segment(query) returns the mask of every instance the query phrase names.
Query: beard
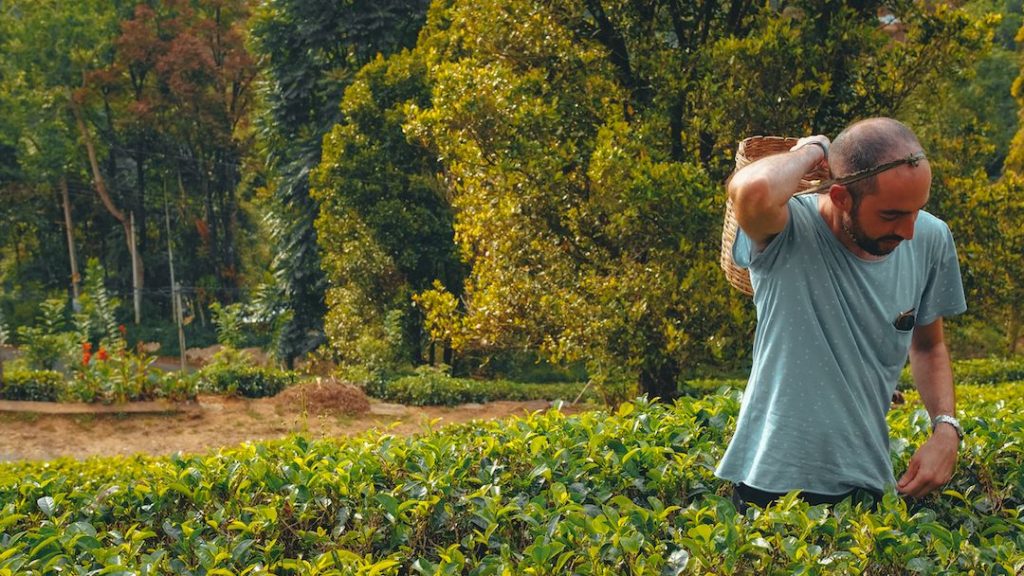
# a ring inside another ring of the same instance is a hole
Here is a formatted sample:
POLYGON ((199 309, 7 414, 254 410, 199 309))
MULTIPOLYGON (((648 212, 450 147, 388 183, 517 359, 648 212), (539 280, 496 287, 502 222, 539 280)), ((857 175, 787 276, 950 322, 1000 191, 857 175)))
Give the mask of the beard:
POLYGON ((843 228, 848 237, 862 250, 871 255, 876 256, 885 256, 893 252, 903 240, 903 238, 895 235, 889 235, 873 238, 867 235, 860 224, 858 216, 858 210, 859 206, 855 206, 851 214, 843 218, 843 228))

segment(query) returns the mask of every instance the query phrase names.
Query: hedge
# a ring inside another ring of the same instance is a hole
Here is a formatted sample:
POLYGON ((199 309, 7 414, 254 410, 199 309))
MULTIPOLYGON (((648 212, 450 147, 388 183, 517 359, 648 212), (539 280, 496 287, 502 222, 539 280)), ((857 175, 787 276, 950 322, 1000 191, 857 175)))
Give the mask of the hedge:
POLYGON ((64 377, 60 372, 49 370, 19 370, 5 370, 3 380, 0 384, 0 399, 20 401, 44 401, 53 402, 59 400, 65 388, 64 377))

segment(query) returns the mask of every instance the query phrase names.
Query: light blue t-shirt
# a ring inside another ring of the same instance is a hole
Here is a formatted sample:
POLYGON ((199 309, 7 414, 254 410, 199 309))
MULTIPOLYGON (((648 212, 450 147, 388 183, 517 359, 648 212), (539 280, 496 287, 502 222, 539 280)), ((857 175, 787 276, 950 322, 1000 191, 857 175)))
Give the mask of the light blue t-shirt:
POLYGON ((942 317, 961 313, 967 309, 954 244, 948 225, 924 210, 918 213, 913 240, 903 242, 887 257, 870 261, 857 257, 839 242, 818 212, 817 194, 791 198, 787 226, 760 254, 741 230, 732 251, 737 264, 749 268, 757 317, 752 371, 744 395, 734 436, 715 474, 721 478, 769 492, 805 491, 835 496, 860 487, 879 491, 895 483, 890 457, 886 416, 898 378, 908 356, 912 330, 900 331, 893 325, 899 314, 913 310, 917 325, 927 325, 942 317))

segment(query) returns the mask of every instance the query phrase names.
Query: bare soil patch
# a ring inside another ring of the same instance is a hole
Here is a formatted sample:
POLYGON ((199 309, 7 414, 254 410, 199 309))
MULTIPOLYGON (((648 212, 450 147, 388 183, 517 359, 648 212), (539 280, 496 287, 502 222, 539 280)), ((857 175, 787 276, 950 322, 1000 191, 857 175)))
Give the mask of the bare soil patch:
MULTIPOLYGON (((194 409, 172 414, 81 414, 63 415, 28 413, 0 413, 0 460, 46 460, 62 457, 84 458, 98 456, 144 454, 205 453, 251 441, 270 440, 298 432, 311 439, 345 437, 373 430, 394 434, 413 434, 446 425, 484 419, 504 418, 549 409, 550 403, 543 401, 512 402, 506 401, 448 407, 409 407, 368 399, 358 390, 336 383, 310 384, 288 389, 274 398, 254 399, 201 395, 194 409)), ((579 407, 563 407, 563 411, 578 411, 579 407)))

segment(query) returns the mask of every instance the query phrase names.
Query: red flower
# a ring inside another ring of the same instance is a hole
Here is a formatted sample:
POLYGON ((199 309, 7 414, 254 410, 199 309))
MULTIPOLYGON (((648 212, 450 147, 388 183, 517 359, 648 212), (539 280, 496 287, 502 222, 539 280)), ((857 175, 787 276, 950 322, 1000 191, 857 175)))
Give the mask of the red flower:
POLYGON ((82 345, 83 354, 86 354, 91 353, 92 348, 92 344, 89 342, 84 342, 82 345))
POLYGON ((108 359, 108 355, 106 350, 105 349, 101 347, 98 352, 97 354, 97 358, 101 361, 105 361, 108 359))
POLYGON ((84 351, 82 355, 82 365, 87 367, 89 363, 91 358, 91 353, 88 351, 84 351))
POLYGON ((118 329, 123 337, 126 336, 126 332, 127 330, 125 325, 121 323, 118 327, 118 329))

